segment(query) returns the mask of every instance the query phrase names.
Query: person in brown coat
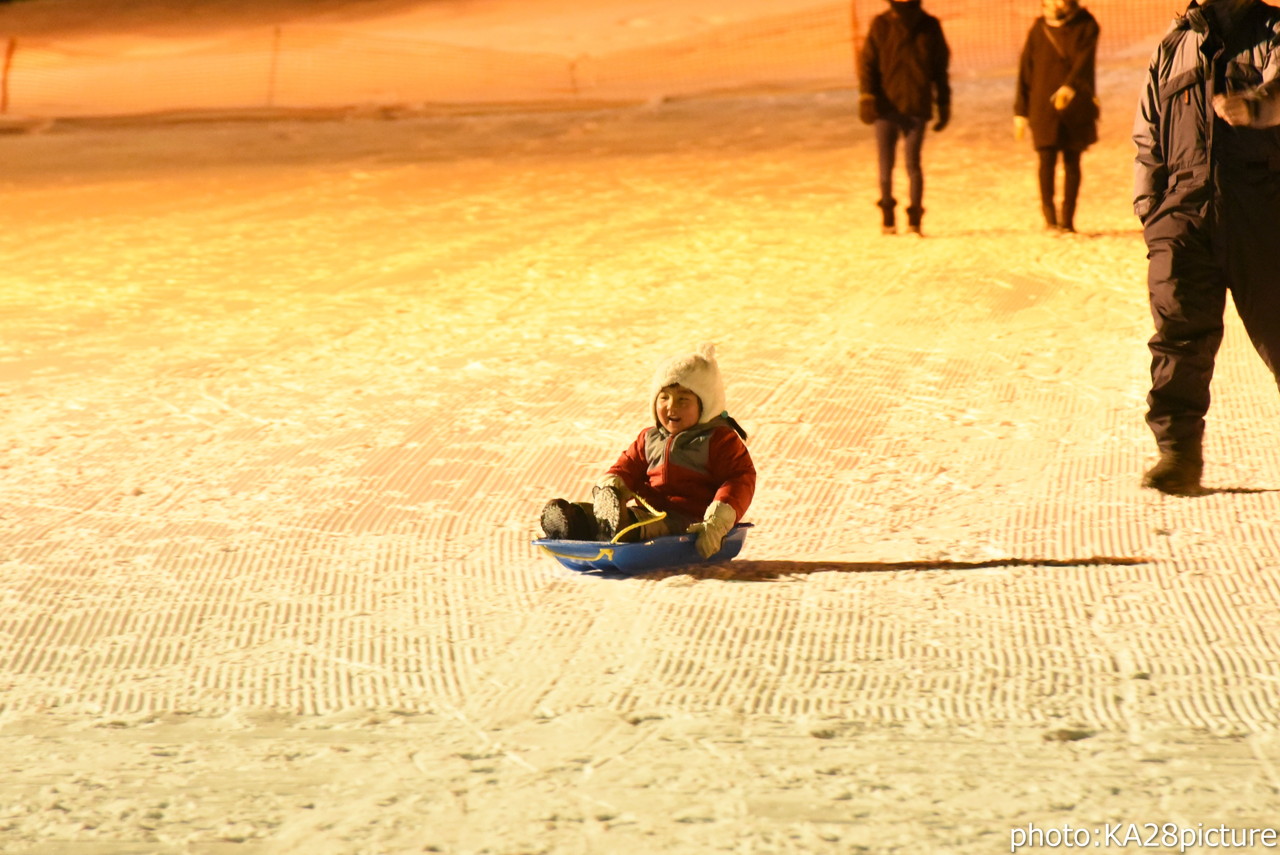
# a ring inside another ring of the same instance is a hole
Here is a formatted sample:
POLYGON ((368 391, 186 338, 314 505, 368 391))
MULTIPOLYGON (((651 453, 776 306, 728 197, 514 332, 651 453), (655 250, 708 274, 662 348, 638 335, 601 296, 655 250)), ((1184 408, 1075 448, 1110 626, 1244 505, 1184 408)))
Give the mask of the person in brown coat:
POLYGON ((1096 19, 1075 0, 1043 0, 1043 13, 1030 28, 1021 56, 1014 105, 1014 135, 1021 140, 1029 125, 1039 158, 1039 186, 1046 227, 1072 231, 1081 181, 1081 153, 1097 139, 1098 106, 1095 81, 1096 51, 1100 29, 1096 19), (1063 162, 1064 179, 1061 212, 1055 208, 1055 175, 1059 154, 1063 162))

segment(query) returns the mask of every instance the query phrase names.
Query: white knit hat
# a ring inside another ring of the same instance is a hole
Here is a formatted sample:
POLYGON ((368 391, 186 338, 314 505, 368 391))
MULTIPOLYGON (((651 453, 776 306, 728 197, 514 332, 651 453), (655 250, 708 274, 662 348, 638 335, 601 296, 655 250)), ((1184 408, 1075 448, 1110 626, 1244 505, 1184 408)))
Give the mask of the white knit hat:
POLYGON ((715 344, 703 343, 695 352, 671 358, 660 365, 654 375, 651 385, 651 400, 656 421, 656 397, 663 388, 677 384, 689 389, 697 395, 702 405, 699 424, 708 422, 726 412, 725 392, 719 368, 715 356, 715 344))

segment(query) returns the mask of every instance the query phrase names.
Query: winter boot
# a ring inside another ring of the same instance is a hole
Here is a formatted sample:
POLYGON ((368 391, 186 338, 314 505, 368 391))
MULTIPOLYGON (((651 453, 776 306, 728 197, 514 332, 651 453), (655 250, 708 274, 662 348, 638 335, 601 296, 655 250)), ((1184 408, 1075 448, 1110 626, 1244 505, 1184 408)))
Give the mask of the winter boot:
POLYGON ((1161 448, 1159 461, 1144 474, 1142 482, 1144 487, 1151 488, 1170 495, 1183 496, 1194 496, 1203 494, 1203 490, 1200 484, 1203 470, 1203 462, 1200 443, 1196 441, 1176 448, 1161 448))
POLYGON ((1051 230, 1056 230, 1058 227, 1058 221, 1053 203, 1044 203, 1042 206, 1042 212, 1045 222, 1045 228, 1051 230))
POLYGON ((1065 232, 1075 232, 1074 222, 1075 206, 1075 201, 1068 200, 1063 203, 1061 215, 1059 219, 1059 228, 1065 232))
POLYGON ((595 487, 592 493, 593 514, 595 521, 597 539, 604 541, 612 540, 618 531, 633 523, 632 513, 626 507, 620 492, 615 487, 595 487))
POLYGON ((896 200, 892 199, 879 201, 878 205, 882 211, 882 234, 887 235, 892 235, 897 234, 895 212, 896 200))
POLYGON ((540 520, 541 527, 546 538, 557 540, 581 540, 585 541, 594 539, 594 524, 582 507, 562 499, 553 499, 544 506, 540 520))
POLYGON ((924 209, 917 207, 910 207, 907 209, 908 219, 908 233, 918 237, 923 237, 921 224, 924 209))

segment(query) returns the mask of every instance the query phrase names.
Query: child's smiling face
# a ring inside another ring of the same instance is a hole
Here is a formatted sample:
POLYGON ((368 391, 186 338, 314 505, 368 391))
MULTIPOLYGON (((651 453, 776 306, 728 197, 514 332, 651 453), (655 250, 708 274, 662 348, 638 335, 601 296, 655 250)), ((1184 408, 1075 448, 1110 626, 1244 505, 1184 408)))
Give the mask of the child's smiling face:
POLYGON ((671 434, 676 434, 698 423, 701 413, 701 404, 697 395, 687 388, 677 384, 673 384, 660 389, 655 400, 655 411, 659 424, 671 434))

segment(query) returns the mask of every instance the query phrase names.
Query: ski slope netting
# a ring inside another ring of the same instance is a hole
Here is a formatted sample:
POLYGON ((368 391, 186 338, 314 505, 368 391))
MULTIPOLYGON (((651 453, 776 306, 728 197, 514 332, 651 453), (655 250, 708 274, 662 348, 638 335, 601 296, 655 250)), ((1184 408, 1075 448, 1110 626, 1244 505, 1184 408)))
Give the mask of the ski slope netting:
MULTIPOLYGON (((756 87, 843 87, 854 85, 854 51, 871 19, 885 7, 881 0, 812 5, 789 13, 715 25, 691 36, 603 52, 555 53, 495 43, 481 46, 443 42, 425 30, 392 34, 305 25, 233 29, 200 36, 162 38, 133 36, 55 39, 11 36, 0 29, 0 50, 8 56, 1 112, 22 116, 109 115, 174 110, 297 109, 368 105, 413 108, 431 104, 636 100, 756 87)), ((942 19, 954 52, 953 73, 963 75, 1011 69, 1036 10, 1021 0, 931 0, 925 7, 942 19)), ((1131 64, 1143 61, 1178 7, 1172 0, 1098 0, 1087 5, 1102 23, 1101 62, 1131 64)))

